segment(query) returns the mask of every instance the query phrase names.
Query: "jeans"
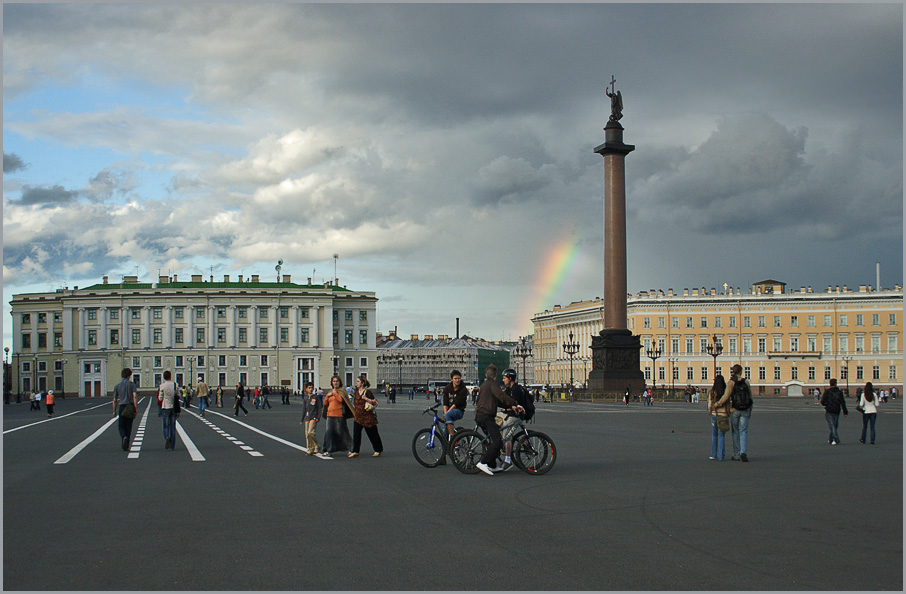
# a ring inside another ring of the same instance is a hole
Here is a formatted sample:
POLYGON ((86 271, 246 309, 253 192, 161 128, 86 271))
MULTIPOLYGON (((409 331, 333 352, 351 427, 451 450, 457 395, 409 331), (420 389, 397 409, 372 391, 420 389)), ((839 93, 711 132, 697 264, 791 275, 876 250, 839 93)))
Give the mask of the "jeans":
POLYGON ((834 413, 826 412, 826 420, 828 425, 829 431, 829 442, 839 442, 838 429, 839 417, 840 413, 834 413))
POLYGON ((462 410, 458 408, 451 408, 444 416, 446 424, 452 425, 456 421, 462 419, 464 414, 462 410))
POLYGON ((200 397, 198 403, 198 407, 200 413, 203 417, 205 409, 208 408, 208 398, 206 397, 200 397))
POLYGON ((267 408, 272 408, 272 407, 269 403, 268 398, 268 394, 267 396, 266 394, 262 396, 261 401, 261 409, 264 410, 266 405, 267 408))
POLYGON ((134 419, 126 418, 122 416, 122 412, 126 405, 127 404, 119 404, 118 409, 119 418, 118 419, 118 427, 120 439, 131 437, 132 427, 134 419))
POLYGON ((874 445, 876 436, 875 431, 875 425, 876 417, 877 413, 867 413, 863 415, 863 426, 861 436, 861 441, 864 443, 866 436, 866 429, 870 421, 870 442, 874 445))
POLYGON ((170 438, 175 445, 176 434, 175 423, 176 421, 174 411, 171 407, 170 409, 161 409, 163 435, 166 439, 170 438))
POLYGON ((743 454, 747 454, 747 431, 751 410, 740 411, 735 410, 730 413, 733 448, 733 458, 738 458, 743 454))
POLYGON ((711 415, 712 438, 711 443, 711 453, 710 457, 720 460, 724 460, 725 456, 725 433, 719 430, 717 426, 717 415, 711 415))

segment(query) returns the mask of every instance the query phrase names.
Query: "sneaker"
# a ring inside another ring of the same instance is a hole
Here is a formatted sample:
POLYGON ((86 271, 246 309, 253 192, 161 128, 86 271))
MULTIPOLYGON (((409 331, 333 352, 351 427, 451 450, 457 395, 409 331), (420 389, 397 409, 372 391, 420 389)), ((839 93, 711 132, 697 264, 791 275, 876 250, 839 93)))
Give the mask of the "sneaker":
POLYGON ((742 462, 748 462, 748 459, 746 454, 744 453, 742 453, 740 458, 742 462))
POLYGON ((128 449, 128 437, 123 437, 122 442, 122 449, 125 451, 129 450, 128 449))
POLYGON ((502 467, 501 470, 505 472, 506 471, 513 467, 513 462, 504 462, 502 467))
POLYGON ((860 439, 860 441, 859 439, 860 443, 864 444, 866 443, 864 439, 860 439))
POLYGON ((717 460, 717 458, 713 456, 709 456, 709 460, 717 460))
POLYGON ((505 467, 495 467, 490 469, 493 473, 503 472, 505 469, 505 467))
POLYGON ((493 472, 489 467, 489 466, 483 463, 479 462, 476 466, 478 469, 486 474, 493 476, 493 472))
POLYGON ((837 445, 838 443, 837 441, 833 441, 829 444, 831 445, 834 446, 832 445, 837 445))

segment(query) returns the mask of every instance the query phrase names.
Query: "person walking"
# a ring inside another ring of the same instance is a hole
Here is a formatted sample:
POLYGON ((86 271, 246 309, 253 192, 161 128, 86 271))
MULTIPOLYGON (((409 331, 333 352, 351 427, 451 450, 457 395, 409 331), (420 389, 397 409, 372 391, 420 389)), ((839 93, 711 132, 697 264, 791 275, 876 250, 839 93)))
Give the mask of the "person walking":
POLYGON ((838 387, 836 378, 830 379, 830 387, 825 390, 820 400, 820 404, 825 407, 825 415, 829 430, 829 434, 828 441, 830 445, 836 445, 840 443, 838 432, 839 415, 842 409, 844 416, 848 416, 848 410, 846 406, 844 395, 838 387))
POLYGON ((177 389, 175 383, 171 381, 171 372, 167 370, 163 374, 164 381, 159 387, 158 396, 161 411, 163 435, 165 439, 165 449, 175 450, 175 442, 176 432, 175 428, 176 414, 175 407, 177 404, 177 389))
POLYGON ((210 407, 209 400, 209 389, 203 379, 203 376, 199 376, 196 388, 196 393, 198 400, 198 406, 201 416, 205 417, 205 410, 210 407))
MULTIPOLYGON (((865 386, 863 393, 860 399, 859 405, 862 409, 862 429, 860 443, 865 444, 866 437, 866 429, 870 423, 870 443, 875 444, 876 435, 875 430, 875 424, 877 413, 877 401, 872 383, 868 382, 865 386)), ((48 407, 50 405, 48 400, 48 407)))
POLYGON ((751 388, 748 382, 743 376, 743 369, 741 365, 737 364, 731 368, 731 380, 728 384, 724 394, 717 403, 716 408, 723 407, 729 400, 730 408, 730 420, 732 433, 733 453, 732 460, 740 460, 748 463, 747 450, 747 434, 752 405, 751 388))
POLYGON ((266 384, 261 391, 261 410, 265 410, 265 407, 271 408, 273 407, 269 404, 268 397, 270 392, 269 388, 266 384))
POLYGON ((132 371, 130 368, 124 368, 121 373, 121 381, 114 386, 113 403, 113 412, 114 416, 119 416, 118 425, 118 429, 121 440, 122 448, 124 451, 128 450, 132 429, 133 421, 137 413, 137 390, 134 383, 131 381, 132 371), (131 414, 124 416, 123 413, 128 403, 133 406, 131 414))
POLYGON ((47 416, 52 418, 54 411, 54 395, 53 390, 49 390, 47 394, 45 403, 46 403, 47 416))
POLYGON ((302 418, 300 422, 304 428, 306 440, 306 455, 316 455, 320 450, 317 442, 316 433, 317 423, 321 418, 323 411, 323 397, 319 394, 314 394, 314 384, 311 382, 306 382, 303 389, 303 407, 302 418))
POLYGON ((730 407, 729 402, 725 402, 722 406, 718 407, 717 404, 726 391, 726 383, 724 377, 719 373, 715 378, 714 382, 709 392, 708 411, 710 417, 712 430, 711 447, 711 455, 708 459, 722 461, 725 459, 725 434, 730 428, 730 407))
POLYGON ((223 396, 223 391, 222 386, 218 385, 215 395, 216 405, 218 408, 222 408, 223 404, 222 398, 223 396))
POLYGON ((247 417, 248 414, 248 410, 246 410, 243 404, 243 399, 245 396, 245 390, 241 382, 236 387, 237 390, 235 398, 234 406, 235 414, 234 416, 238 417, 240 408, 247 417))
POLYGON ((327 410, 326 416, 327 420, 323 445, 323 451, 324 457, 331 457, 332 453, 345 450, 351 453, 350 443, 352 439, 350 435, 346 419, 352 416, 352 406, 348 399, 341 379, 335 374, 331 379, 331 388, 324 397, 324 406, 327 410))
POLYGON ((373 457, 379 457, 383 451, 383 444, 377 427, 378 421, 374 409, 377 405, 377 400, 369 389, 370 383, 364 374, 355 379, 356 388, 354 393, 353 408, 355 413, 353 431, 353 449, 347 456, 351 458, 359 456, 361 444, 361 435, 363 430, 366 432, 374 450, 373 457), (372 405, 371 411, 366 408, 366 404, 372 405))

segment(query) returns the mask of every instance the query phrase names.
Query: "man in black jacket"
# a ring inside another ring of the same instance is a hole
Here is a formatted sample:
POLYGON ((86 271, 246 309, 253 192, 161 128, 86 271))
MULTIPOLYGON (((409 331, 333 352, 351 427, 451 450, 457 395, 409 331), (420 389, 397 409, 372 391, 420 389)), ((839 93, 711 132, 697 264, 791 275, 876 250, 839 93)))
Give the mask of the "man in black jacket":
POLYGON ((830 381, 830 387, 824 392, 819 403, 825 407, 826 415, 826 420, 830 431, 829 436, 829 441, 830 445, 837 445, 840 441, 838 434, 838 425, 840 412, 842 408, 844 416, 848 416, 848 412, 843 394, 837 386, 837 380, 833 377, 830 381))
POLYGON ((502 445, 502 437, 496 421, 496 414, 498 407, 511 409, 521 413, 525 410, 520 406, 500 388, 497 378, 497 367, 491 363, 485 372, 486 378, 480 388, 476 406, 476 422, 487 434, 490 438, 490 442, 484 456, 476 466, 480 470, 489 475, 504 470, 496 467, 496 461, 502 445), (495 467, 491 468, 492 463, 495 467))

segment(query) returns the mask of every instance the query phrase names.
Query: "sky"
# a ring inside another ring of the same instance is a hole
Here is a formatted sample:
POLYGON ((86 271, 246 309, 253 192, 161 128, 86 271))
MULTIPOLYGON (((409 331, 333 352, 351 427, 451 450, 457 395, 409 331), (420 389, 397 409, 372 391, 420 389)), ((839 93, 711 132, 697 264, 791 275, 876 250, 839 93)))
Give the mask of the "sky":
POLYGON ((296 282, 331 280, 378 296, 378 331, 454 336, 458 317, 461 334, 509 341, 531 332, 531 316, 557 305, 603 296, 603 159, 592 151, 604 141, 612 76, 623 99, 624 142, 637 148, 626 157, 628 290, 740 287, 771 278, 793 287, 874 284, 879 261, 882 287, 903 283, 903 5, 897 4, 172 4, 3 4, 3 345, 11 347, 9 302, 15 294, 84 286, 135 274, 148 283, 161 274, 276 278, 275 263, 296 282))

